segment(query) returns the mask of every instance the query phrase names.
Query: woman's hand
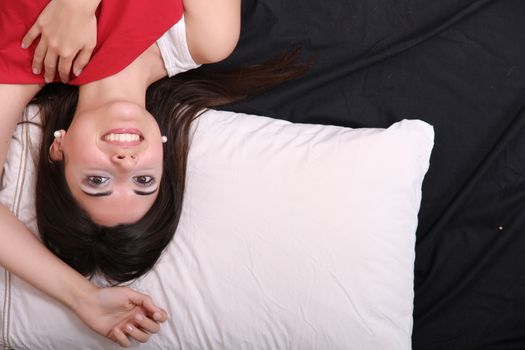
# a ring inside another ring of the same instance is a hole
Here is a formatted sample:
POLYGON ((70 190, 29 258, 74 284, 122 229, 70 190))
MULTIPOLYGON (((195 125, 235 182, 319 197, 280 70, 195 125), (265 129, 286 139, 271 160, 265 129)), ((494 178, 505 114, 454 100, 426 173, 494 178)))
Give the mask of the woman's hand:
POLYGON ((96 45, 97 29, 97 19, 95 15, 96 10, 101 0, 54 0, 49 2, 36 21, 22 40, 22 47, 27 49, 40 35, 40 40, 34 54, 32 69, 34 74, 40 74, 44 65, 45 72, 44 77, 46 82, 52 82, 56 74, 57 66, 60 77, 63 82, 69 81, 70 73, 73 67, 73 74, 78 76, 87 64, 96 45))
POLYGON ((88 325, 91 329, 117 343, 124 347, 131 345, 129 337, 143 343, 149 340, 151 334, 157 333, 160 329, 159 323, 163 322, 167 320, 167 313, 163 310, 154 305, 152 299, 148 296, 125 287, 95 288, 79 300, 72 308, 82 321, 88 325))
MULTIPOLYGON (((134 291, 126 287, 98 288, 83 276, 59 259, 46 248, 8 208, 0 204, 0 265, 34 286, 69 308, 89 327, 96 332, 123 346, 130 345, 129 337, 140 342, 147 341, 151 334, 158 332, 160 328, 159 323, 167 320, 167 313, 155 305, 149 296, 134 291), (131 326, 131 331, 126 327, 131 326)), ((0 85, 0 101, 7 101, 7 113, 23 109, 31 94, 39 90, 39 85, 29 85, 23 88, 19 85, 0 85), (12 98, 12 93, 19 93, 25 97, 22 99, 12 98)), ((7 119, 7 129, 15 128, 17 118, 12 121, 7 119)), ((0 141, 0 158, 4 148, 0 141)))

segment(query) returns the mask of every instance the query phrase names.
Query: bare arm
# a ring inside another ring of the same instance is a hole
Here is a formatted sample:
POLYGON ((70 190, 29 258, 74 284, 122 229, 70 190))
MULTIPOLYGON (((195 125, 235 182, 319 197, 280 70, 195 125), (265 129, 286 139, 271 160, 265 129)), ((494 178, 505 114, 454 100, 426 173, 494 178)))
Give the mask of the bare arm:
POLYGON ((183 0, 184 6, 184 14, 186 25, 186 34, 189 49, 193 58, 196 62, 201 64, 217 62, 224 59, 229 56, 234 49, 238 41, 240 32, 240 0, 183 0))
POLYGON ((36 93, 40 90, 40 86, 35 84, 29 85, 0 84, 0 125, 3 125, 0 129, 0 173, 1 173, 11 138, 17 123, 25 107, 36 93))
POLYGON ((27 281, 37 288, 71 308, 75 309, 77 300, 85 299, 88 293, 94 290, 94 286, 47 250, 33 234, 5 207, 0 205, 0 221, 2 228, 0 235, 0 264, 19 277, 27 281))
MULTIPOLYGON (((88 285, 74 274, 49 252, 6 207, 0 205, 0 249, 0 265, 52 296, 71 307, 74 303, 74 292, 79 293, 82 289, 90 290, 88 285), (70 288, 73 293, 63 293, 70 288), (62 290, 63 285, 69 286, 62 290), (79 282, 78 288, 74 285, 79 282)), ((39 85, 11 85, 1 84, 0 89, 0 122, 3 126, 0 130, 0 170, 3 168, 9 144, 19 118, 28 102, 40 89, 39 85)))

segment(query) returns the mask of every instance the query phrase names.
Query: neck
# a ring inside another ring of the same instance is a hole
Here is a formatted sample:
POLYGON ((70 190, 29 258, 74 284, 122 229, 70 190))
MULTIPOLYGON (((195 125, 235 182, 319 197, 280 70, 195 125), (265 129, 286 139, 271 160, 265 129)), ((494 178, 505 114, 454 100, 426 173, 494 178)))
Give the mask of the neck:
POLYGON ((79 90, 79 98, 77 108, 77 113, 100 107, 108 103, 119 101, 126 101, 135 103, 145 108, 145 97, 148 86, 167 75, 159 50, 156 44, 154 44, 149 48, 123 70, 111 76, 81 86, 79 90))

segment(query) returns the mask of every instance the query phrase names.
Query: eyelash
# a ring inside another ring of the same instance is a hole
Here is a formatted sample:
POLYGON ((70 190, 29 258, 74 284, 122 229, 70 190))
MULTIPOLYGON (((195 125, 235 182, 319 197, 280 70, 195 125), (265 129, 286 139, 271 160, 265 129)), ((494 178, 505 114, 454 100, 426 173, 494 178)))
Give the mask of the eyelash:
POLYGON ((96 187, 103 186, 109 179, 108 177, 98 176, 88 176, 87 179, 88 184, 89 184, 96 187))
MULTIPOLYGON (((137 176, 133 177, 134 182, 139 185, 145 187, 149 187, 155 184, 155 179, 151 176, 144 175, 140 176, 137 176)), ((109 177, 99 176, 88 176, 87 179, 87 183, 92 186, 96 187, 100 187, 105 185, 109 179, 109 177)))
POLYGON ((153 177, 145 175, 141 175, 143 176, 137 176, 133 178, 134 181, 141 186, 145 187, 149 187, 155 184, 155 180, 153 177), (142 181, 138 179, 146 180, 144 181, 142 181))

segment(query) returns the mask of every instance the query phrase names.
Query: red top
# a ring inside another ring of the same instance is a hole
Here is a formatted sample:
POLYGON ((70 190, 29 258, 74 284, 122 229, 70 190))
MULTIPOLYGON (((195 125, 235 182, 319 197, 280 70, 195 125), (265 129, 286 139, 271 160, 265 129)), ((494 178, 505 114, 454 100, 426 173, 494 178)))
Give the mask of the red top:
MULTIPOLYGON (((183 7, 181 0, 131 0, 127 1, 103 0, 97 11, 97 45, 88 64, 80 75, 71 80, 68 84, 79 85, 89 83, 117 73, 127 66, 159 38, 182 17, 183 7)), ((37 75, 32 74, 32 60, 39 38, 35 40, 30 48, 24 50, 20 47, 22 39, 31 27, 50 0, 0 0, 0 83, 25 84, 44 83, 43 74, 37 75)), ((60 81, 57 72, 56 81, 60 81)))

